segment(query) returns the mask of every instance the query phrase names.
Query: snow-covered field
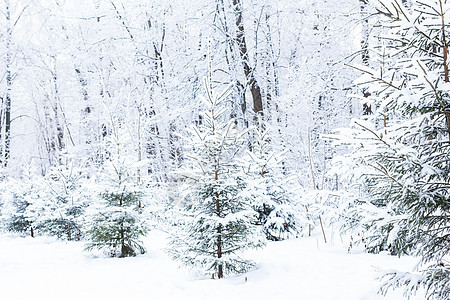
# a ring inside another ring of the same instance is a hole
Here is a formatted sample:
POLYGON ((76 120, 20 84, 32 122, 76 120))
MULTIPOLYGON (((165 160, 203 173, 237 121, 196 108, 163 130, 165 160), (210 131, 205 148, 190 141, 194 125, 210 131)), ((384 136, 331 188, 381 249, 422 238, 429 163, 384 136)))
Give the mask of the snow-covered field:
MULTIPOLYGON (((185 299, 199 300, 204 299, 231 299, 322 300, 403 299, 401 290, 397 290, 384 297, 376 293, 379 284, 377 270, 396 268, 403 270, 410 270, 417 260, 411 257, 399 258, 386 255, 373 255, 362 253, 347 254, 346 245, 325 245, 320 239, 315 237, 268 243, 267 247, 247 253, 257 262, 257 269, 244 275, 229 277, 222 280, 212 280, 203 276, 197 271, 181 268, 167 256, 162 249, 165 245, 165 234, 154 230, 145 240, 148 253, 132 258, 111 258, 82 251, 84 243, 74 242, 63 242, 48 238, 21 238, 4 235, 0 236, 0 299, 8 300, 17 299, 43 299, 48 300, 83 299, 185 299)), ((424 299, 423 293, 411 299, 424 299)))

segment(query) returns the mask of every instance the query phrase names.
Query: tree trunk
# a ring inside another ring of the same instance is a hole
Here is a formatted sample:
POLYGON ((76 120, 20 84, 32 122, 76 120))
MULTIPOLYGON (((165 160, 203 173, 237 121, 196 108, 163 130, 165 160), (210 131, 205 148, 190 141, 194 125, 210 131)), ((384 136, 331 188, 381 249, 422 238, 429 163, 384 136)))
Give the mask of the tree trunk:
POLYGON ((91 112, 91 108, 88 104, 89 97, 87 87, 87 82, 85 78, 83 76, 81 72, 80 68, 75 66, 75 69, 74 69, 77 75, 83 97, 83 99, 86 103, 86 107, 83 112, 83 113, 88 114, 91 112))
MULTIPOLYGON (((441 9, 440 15, 441 13, 442 27, 442 32, 443 52, 443 56, 444 76, 444 80, 447 84, 450 80, 449 77, 448 56, 448 48, 449 44, 447 41, 445 23, 445 13, 442 9, 443 9, 441 4, 441 9)), ((447 128, 449 140, 450 142, 450 111, 448 108, 444 107, 444 111, 443 112, 446 118, 447 128)))
POLYGON ((240 0, 233 0, 233 6, 236 18, 237 34, 236 39, 238 44, 240 56, 242 60, 244 72, 247 80, 247 84, 249 87, 252 95, 253 101, 253 109, 256 114, 263 114, 263 108, 261 92, 260 88, 254 75, 254 73, 249 64, 248 51, 245 36, 245 30, 243 20, 242 10, 242 6, 240 0))
MULTIPOLYGON (((61 151, 65 148, 65 143, 64 141, 65 137, 64 126, 67 130, 69 139, 73 145, 75 145, 73 140, 69 129, 65 121, 66 120, 65 115, 61 103, 60 93, 58 85, 58 78, 56 74, 56 68, 51 73, 52 77, 53 91, 53 103, 50 101, 54 115, 56 142, 55 141, 56 146, 54 149, 57 157, 61 151)), ((55 66, 56 64, 56 58, 55 60, 55 66)))
MULTIPOLYGON (((217 252, 217 256, 219 260, 222 256, 222 234, 221 236, 222 227, 220 224, 219 227, 217 229, 218 236, 217 241, 218 245, 217 252)), ((223 277, 223 266, 224 265, 220 264, 218 266, 218 279, 224 278, 223 277)), ((216 207, 218 211, 219 213, 220 211, 220 209, 218 195, 217 196, 216 203, 216 207)))
MULTIPOLYGON (((219 260, 222 256, 222 225, 217 226, 217 257, 219 260)), ((221 208, 220 204, 219 197, 220 196, 218 192, 215 192, 215 196, 216 214, 219 219, 221 215, 221 208)), ((214 155, 214 179, 217 183, 218 179, 219 165, 219 161, 216 155, 214 155)), ((218 268, 218 279, 224 278, 223 277, 223 265, 219 263, 218 268)), ((213 122, 212 127, 213 135, 215 135, 215 128, 214 124, 215 120, 214 111, 214 107, 212 113, 213 118, 213 122)), ((211 83, 211 76, 209 79, 211 83)))
POLYGON ((4 140, 2 160, 2 165, 6 167, 8 163, 10 157, 11 129, 11 100, 12 78, 11 68, 12 60, 11 46, 12 40, 12 23, 10 11, 9 0, 6 3, 6 10, 5 12, 7 25, 6 44, 6 93, 3 99, 4 101, 2 108, 4 112, 4 120, 0 120, 4 125, 5 130, 4 133, 4 140))
POLYGON ((125 222, 122 219, 120 226, 120 232, 121 250, 121 257, 125 257, 127 252, 127 250, 125 244, 124 227, 123 223, 125 222))
MULTIPOLYGON (((361 44, 362 62, 364 66, 369 67, 369 61, 370 59, 368 43, 369 43, 369 23, 368 16, 367 12, 368 0, 360 0, 360 5, 361 15, 363 19, 362 22, 362 31, 361 44)), ((371 105, 367 103, 363 103, 363 115, 368 115, 372 114, 372 110, 371 105)), ((370 93, 363 89, 363 96, 367 99, 370 95, 370 93)))
MULTIPOLYGON (((217 229, 217 235, 218 233, 217 242, 217 256, 219 260, 222 256, 222 237, 221 233, 222 231, 222 227, 220 224, 217 229)), ((219 199, 219 195, 216 191, 215 197, 216 195, 216 213, 219 218, 221 214, 221 209, 219 199)), ((218 268, 218 279, 224 278, 223 277, 223 265, 219 263, 218 268)), ((218 162, 217 159, 215 159, 215 181, 218 181, 218 165, 217 167, 218 162)))
POLYGON ((265 23, 267 31, 266 38, 266 44, 267 42, 265 57, 265 64, 267 81, 266 104, 266 113, 267 121, 269 121, 269 118, 274 118, 278 122, 282 121, 278 117, 279 109, 278 104, 274 99, 274 95, 275 97, 279 96, 279 82, 277 69, 276 62, 276 55, 274 49, 272 38, 272 30, 270 26, 269 21, 270 15, 266 11, 265 18, 265 23))
POLYGON ((12 74, 12 64, 13 60, 12 47, 12 36, 14 27, 16 26, 27 6, 24 7, 15 20, 12 20, 11 15, 11 4, 9 0, 4 0, 5 8, 4 14, 6 22, 6 57, 5 62, 6 68, 5 72, 6 88, 6 92, 2 98, 2 107, 0 113, 0 138, 4 127, 4 141, 3 145, 0 145, 0 165, 7 167, 10 157, 11 131, 11 110, 12 104, 11 93, 13 81, 12 74))

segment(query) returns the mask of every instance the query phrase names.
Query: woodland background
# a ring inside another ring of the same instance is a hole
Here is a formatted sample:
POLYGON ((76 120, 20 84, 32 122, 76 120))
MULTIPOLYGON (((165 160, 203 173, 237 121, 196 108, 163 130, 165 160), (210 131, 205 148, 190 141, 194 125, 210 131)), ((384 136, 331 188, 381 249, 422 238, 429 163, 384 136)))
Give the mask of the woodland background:
POLYGON ((450 130, 448 47, 450 3, 445 0, 278 0, 142 1, 104 0, 0 0, 0 223, 2 231, 33 236, 51 235, 58 238, 86 242, 85 250, 112 248, 108 255, 123 257, 146 253, 140 238, 155 228, 171 236, 168 253, 185 264, 203 268, 220 278, 229 273, 248 272, 255 264, 235 254, 249 248, 259 248, 270 242, 316 235, 326 243, 338 236, 350 253, 357 244, 368 252, 421 258, 413 273, 391 270, 384 273, 383 293, 392 287, 405 286, 405 295, 412 295, 422 285, 428 298, 440 299, 450 297, 449 231, 450 203, 448 199, 450 130))
MULTIPOLYGON (((197 96, 204 92, 203 79, 211 68, 213 82, 219 89, 233 83, 231 113, 241 128, 252 125, 255 112, 262 112, 273 131, 273 146, 288 150, 285 165, 286 171, 295 173, 303 186, 313 188, 313 181, 321 182, 333 153, 328 144, 319 139, 320 135, 347 124, 352 116, 361 116, 362 108, 358 101, 352 101, 347 95, 358 90, 352 85, 356 73, 343 63, 368 59, 368 54, 362 50, 368 42, 367 12, 364 1, 218 1, 171 2, 163 1, 22 1, 2 1, 2 68, 4 72, 1 78, 2 111, 1 116, 1 153, 4 173, 16 176, 31 163, 35 165, 44 176, 62 153, 67 152, 87 160, 94 170, 101 166, 107 151, 106 138, 116 125, 127 131, 130 140, 127 146, 137 159, 148 160, 144 172, 154 182, 172 182, 172 170, 176 170, 184 156, 181 143, 175 134, 198 121, 202 105, 197 96), (310 169, 310 159, 314 164, 313 175, 310 169)), ((336 184, 328 179, 325 184, 336 184)))

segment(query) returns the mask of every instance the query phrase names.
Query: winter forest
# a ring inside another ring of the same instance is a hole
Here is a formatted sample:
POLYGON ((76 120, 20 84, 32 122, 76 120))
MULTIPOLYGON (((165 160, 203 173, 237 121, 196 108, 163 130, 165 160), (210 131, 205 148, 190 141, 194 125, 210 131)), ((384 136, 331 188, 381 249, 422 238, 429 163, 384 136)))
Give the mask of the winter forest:
POLYGON ((450 299, 450 79, 449 71, 450 23, 450 0, 170 0, 0 0, 0 299, 14 299, 283 299, 450 299))

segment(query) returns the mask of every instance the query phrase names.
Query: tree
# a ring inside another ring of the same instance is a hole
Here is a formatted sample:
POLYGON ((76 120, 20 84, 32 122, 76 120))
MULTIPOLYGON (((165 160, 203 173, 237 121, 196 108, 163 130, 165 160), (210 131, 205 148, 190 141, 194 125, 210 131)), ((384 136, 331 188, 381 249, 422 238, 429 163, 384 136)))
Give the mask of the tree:
POLYGON ((3 1, 4 6, 1 12, 4 17, 6 32, 2 34, 2 39, 4 39, 5 46, 4 53, 4 61, 2 61, 5 71, 4 78, 1 80, 4 85, 1 89, 0 96, 1 103, 0 112, 0 162, 2 166, 6 167, 10 159, 11 151, 11 127, 12 97, 12 90, 15 76, 17 76, 15 66, 15 57, 17 54, 17 48, 14 42, 14 31, 24 12, 28 7, 28 5, 19 3, 10 3, 14 1, 7 0, 3 1))
POLYGON ((360 191, 351 205, 351 212, 366 210, 364 215, 354 214, 367 230, 369 249, 388 250, 396 254, 413 254, 421 257, 420 275, 393 271, 387 272, 388 279, 383 286, 384 293, 391 287, 406 285, 406 293, 414 291, 421 285, 426 287, 428 298, 445 299, 450 297, 450 264, 448 260, 450 237, 450 213, 449 190, 450 170, 448 162, 450 158, 450 118, 448 52, 448 3, 443 0, 422 1, 412 1, 409 11, 400 1, 380 1, 379 11, 383 16, 382 25, 385 32, 374 52, 381 53, 379 69, 374 70, 361 66, 357 68, 365 74, 358 80, 361 86, 368 89, 375 113, 368 121, 354 120, 352 130, 341 131, 340 142, 351 145, 351 153, 342 165, 344 172, 360 175, 357 185, 360 191), (351 166, 351 170, 345 168, 345 162, 351 166))
POLYGON ((94 249, 105 249, 113 257, 124 257, 135 256, 137 251, 144 255, 146 250, 140 240, 148 231, 148 227, 140 215, 141 200, 144 195, 139 186, 136 185, 136 178, 131 175, 136 169, 131 167, 136 158, 126 155, 124 147, 127 143, 123 133, 121 129, 117 127, 111 141, 110 147, 116 151, 112 154, 112 158, 106 166, 103 183, 104 190, 98 196, 98 203, 93 206, 86 234, 87 243, 84 250, 90 251, 94 249))
POLYGON ((220 279, 227 273, 241 273, 253 266, 252 262, 240 257, 240 252, 245 249, 263 246, 258 227, 253 224, 255 213, 252 207, 253 201, 245 192, 247 186, 246 177, 242 166, 237 159, 244 146, 243 136, 246 132, 238 132, 233 128, 234 120, 227 121, 227 98, 230 92, 230 87, 219 94, 213 92, 210 81, 206 83, 206 97, 204 101, 209 109, 202 114, 203 124, 191 128, 191 136, 186 138, 190 143, 191 150, 187 157, 190 163, 181 174, 186 178, 185 193, 185 199, 182 212, 184 223, 177 228, 181 233, 174 235, 171 244, 172 248, 170 251, 174 258, 180 260, 186 265, 200 267, 220 279))
POLYGON ((69 240, 80 240, 82 237, 82 219, 85 209, 90 201, 90 196, 85 189, 87 182, 86 177, 87 173, 83 162, 82 162, 72 155, 68 153, 62 153, 60 157, 45 178, 49 191, 48 199, 44 199, 52 205, 48 205, 46 218, 43 218, 36 226, 37 230, 44 233, 69 240))
POLYGON ((41 175, 37 174, 35 165, 31 164, 25 166, 22 172, 21 178, 19 180, 11 178, 2 182, 3 186, 7 184, 8 188, 2 191, 2 198, 6 199, 2 217, 5 228, 9 231, 29 235, 33 237, 39 234, 36 230, 42 220, 45 220, 51 211, 52 202, 49 196, 49 189, 41 175))
POLYGON ((300 229, 304 225, 306 220, 302 220, 301 213, 296 207, 295 198, 294 194, 295 190, 292 178, 288 178, 283 174, 282 167, 283 153, 277 153, 271 149, 270 138, 270 130, 268 124, 259 121, 260 125, 258 129, 253 131, 255 134, 255 142, 252 151, 247 151, 247 155, 243 160, 249 162, 248 175, 252 178, 250 186, 250 190, 255 201, 254 208, 257 213, 257 219, 256 224, 262 226, 262 230, 268 240, 279 241, 299 234, 300 229))

